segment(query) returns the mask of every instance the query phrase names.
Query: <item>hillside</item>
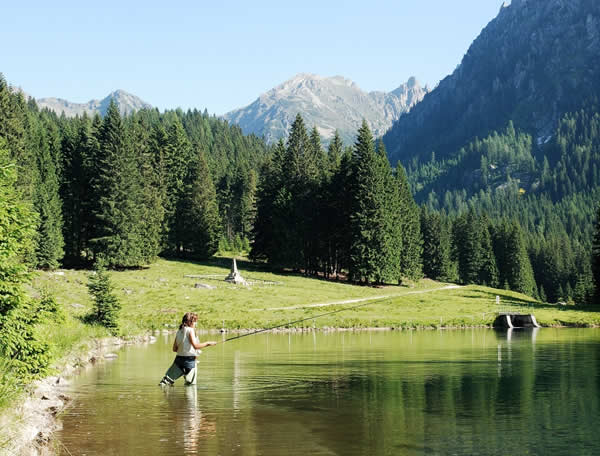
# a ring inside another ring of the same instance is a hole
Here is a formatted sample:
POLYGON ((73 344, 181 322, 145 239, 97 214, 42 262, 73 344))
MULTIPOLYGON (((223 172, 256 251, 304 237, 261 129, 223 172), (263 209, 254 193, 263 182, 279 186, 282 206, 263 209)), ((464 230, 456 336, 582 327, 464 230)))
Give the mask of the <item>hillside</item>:
POLYGON ((559 119, 566 113, 579 109, 600 95, 600 3, 593 0, 514 0, 503 5, 497 17, 489 23, 473 43, 455 71, 447 77, 408 114, 399 119, 385 136, 384 140, 392 163, 399 159, 406 163, 415 157, 421 162, 430 160, 433 152, 438 159, 455 157, 460 148, 477 137, 482 138, 491 132, 503 129, 511 119, 516 128, 530 133, 537 144, 547 142, 552 135, 559 119))
POLYGON ((228 113, 224 117, 231 122, 239 125, 246 134, 254 133, 272 143, 285 136, 294 120, 297 113, 301 113, 309 129, 316 125, 322 138, 326 141, 332 138, 337 128, 345 144, 352 144, 362 119, 365 118, 376 136, 381 136, 399 117, 422 99, 428 89, 421 87, 414 77, 391 92, 364 92, 353 82, 340 76, 324 77, 312 74, 299 74, 291 79, 263 94, 248 106, 228 113))

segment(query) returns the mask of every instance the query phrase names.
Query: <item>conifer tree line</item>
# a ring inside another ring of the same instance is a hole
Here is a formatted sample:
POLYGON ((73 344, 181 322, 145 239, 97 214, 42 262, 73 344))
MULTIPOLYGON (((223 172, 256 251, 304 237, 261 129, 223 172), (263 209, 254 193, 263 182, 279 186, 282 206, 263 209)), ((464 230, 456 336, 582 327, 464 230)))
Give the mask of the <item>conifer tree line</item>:
POLYGON ((113 103, 104 118, 81 116, 71 119, 43 110, 13 90, 0 77, 0 136, 16 171, 15 190, 18 200, 31 207, 33 236, 20 255, 31 267, 50 269, 58 267, 90 267, 100 255, 109 268, 136 267, 150 262, 159 255, 206 259, 216 252, 221 241, 251 244, 251 258, 273 266, 336 279, 342 276, 359 283, 395 283, 424 276, 463 283, 478 283, 521 291, 549 301, 568 300, 589 301, 594 283, 590 258, 593 209, 584 205, 595 195, 590 183, 596 174, 594 160, 598 117, 584 112, 562 119, 553 154, 548 153, 538 187, 551 188, 555 199, 533 194, 520 198, 516 178, 502 188, 503 198, 490 197, 497 168, 514 176, 537 170, 537 159, 530 154, 531 139, 509 126, 506 131, 469 145, 454 162, 409 163, 408 174, 399 162, 394 168, 388 162, 384 145, 374 139, 366 123, 360 127, 355 144, 345 146, 337 134, 325 150, 316 127, 309 130, 298 114, 287 139, 269 147, 257 136, 244 136, 239 128, 201 112, 143 110, 123 118, 113 103), (479 168, 480 191, 449 190, 442 200, 436 196, 436 177, 472 162, 479 168), (589 183, 589 192, 568 194, 571 164, 580 163, 587 177, 577 180, 579 186, 589 183), (411 190, 425 198, 422 209, 416 205, 411 190))
POLYGON ((254 220, 258 168, 269 151, 263 140, 253 136, 244 136, 239 128, 198 111, 168 111, 162 114, 155 110, 144 110, 127 117, 121 116, 116 105, 112 102, 104 118, 84 115, 69 119, 46 110, 40 111, 33 100, 26 101, 21 93, 13 91, 0 76, 0 134, 17 168, 17 191, 21 200, 32 204, 35 217, 34 225, 35 239, 26 255, 27 263, 36 268, 52 269, 62 265, 66 267, 90 267, 101 254, 108 267, 135 267, 150 263, 159 255, 207 259, 216 252, 221 238, 250 238, 254 220))
POLYGON ((325 277, 338 277, 344 273, 352 281, 362 283, 398 283, 404 278, 417 278, 421 276, 421 242, 418 210, 412 198, 406 177, 400 166, 395 174, 389 163, 382 142, 375 146, 374 139, 365 121, 359 129, 355 146, 345 149, 337 132, 325 153, 316 127, 308 132, 299 113, 292 125, 287 143, 280 139, 271 158, 264 165, 258 192, 257 215, 251 257, 256 260, 265 260, 273 266, 300 271, 308 275, 321 275, 325 277))
POLYGON ((431 211, 438 211, 454 218, 471 210, 488 215, 491 220, 517 219, 522 229, 524 241, 533 270, 539 299, 555 302, 560 301, 589 302, 596 282, 591 268, 592 241, 596 227, 598 203, 600 199, 600 115, 596 104, 591 103, 585 109, 563 115, 552 133, 534 140, 529 133, 517 130, 511 121, 504 130, 491 133, 483 139, 476 138, 450 158, 449 151, 440 151, 440 155, 447 158, 440 160, 432 153, 431 159, 425 162, 414 159, 407 164, 409 179, 417 200, 431 211))

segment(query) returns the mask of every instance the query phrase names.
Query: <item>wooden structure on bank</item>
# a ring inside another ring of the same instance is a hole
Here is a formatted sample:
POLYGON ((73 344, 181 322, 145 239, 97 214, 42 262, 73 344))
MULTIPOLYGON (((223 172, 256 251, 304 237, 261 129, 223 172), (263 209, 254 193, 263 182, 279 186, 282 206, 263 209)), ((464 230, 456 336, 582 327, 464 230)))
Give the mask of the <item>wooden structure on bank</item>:
POLYGON ((514 328, 539 328, 540 326, 537 322, 534 315, 532 314, 504 313, 500 313, 494 321, 493 326, 495 328, 507 329, 514 328))

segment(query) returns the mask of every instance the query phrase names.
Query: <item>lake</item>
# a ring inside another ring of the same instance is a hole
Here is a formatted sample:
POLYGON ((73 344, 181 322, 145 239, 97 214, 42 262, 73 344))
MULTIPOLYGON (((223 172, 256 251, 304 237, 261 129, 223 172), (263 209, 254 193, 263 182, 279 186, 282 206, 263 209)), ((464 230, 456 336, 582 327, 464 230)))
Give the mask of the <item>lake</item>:
POLYGON ((174 336, 159 336, 155 344, 127 347, 117 352, 118 358, 88 368, 68 386, 73 402, 62 415, 63 429, 58 435, 58 447, 62 455, 282 455, 286 454, 325 455, 499 455, 600 454, 600 329, 547 329, 499 331, 488 329, 441 331, 322 332, 298 334, 258 334, 204 349, 199 359, 197 387, 185 387, 181 378, 173 388, 156 386, 175 356, 170 349, 174 336))

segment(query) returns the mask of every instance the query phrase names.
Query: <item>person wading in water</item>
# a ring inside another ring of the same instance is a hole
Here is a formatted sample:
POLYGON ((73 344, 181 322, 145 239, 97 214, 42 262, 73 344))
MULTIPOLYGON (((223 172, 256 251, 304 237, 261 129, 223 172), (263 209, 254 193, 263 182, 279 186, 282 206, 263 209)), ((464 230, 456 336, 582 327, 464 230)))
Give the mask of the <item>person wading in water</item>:
POLYGON ((173 363, 169 368, 159 384, 172 386, 179 377, 184 376, 185 385, 196 385, 196 357, 201 353, 200 349, 209 346, 213 346, 218 343, 214 341, 208 341, 200 343, 197 338, 194 329, 196 322, 198 318, 196 313, 188 312, 183 316, 182 322, 176 335, 172 350, 177 353, 173 363))

